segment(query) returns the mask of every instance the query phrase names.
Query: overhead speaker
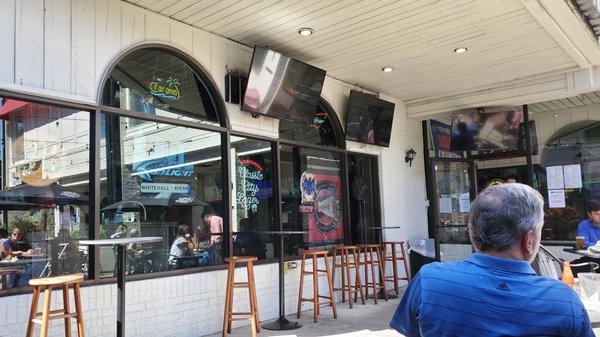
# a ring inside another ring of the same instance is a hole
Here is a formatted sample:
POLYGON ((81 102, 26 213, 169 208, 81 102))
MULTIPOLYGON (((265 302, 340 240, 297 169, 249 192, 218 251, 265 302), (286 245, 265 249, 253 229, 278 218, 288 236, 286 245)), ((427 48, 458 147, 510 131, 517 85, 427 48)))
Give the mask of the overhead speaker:
POLYGON ((234 73, 228 73, 225 77, 225 101, 229 103, 236 104, 241 104, 244 96, 248 81, 247 78, 234 73))

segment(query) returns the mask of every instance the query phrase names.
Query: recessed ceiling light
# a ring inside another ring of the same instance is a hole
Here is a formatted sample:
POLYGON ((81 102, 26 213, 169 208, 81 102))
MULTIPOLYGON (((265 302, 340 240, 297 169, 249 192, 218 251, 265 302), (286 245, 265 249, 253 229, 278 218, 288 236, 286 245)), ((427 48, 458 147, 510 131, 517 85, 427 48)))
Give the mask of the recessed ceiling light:
POLYGON ((557 117, 559 116, 559 114, 555 114, 552 116, 557 117))
POLYGON ((460 48, 456 48, 454 51, 455 53, 460 54, 464 53, 468 50, 467 49, 466 47, 458 47, 460 48))
POLYGON ((305 28, 301 28, 298 30, 298 34, 304 37, 306 37, 312 35, 314 32, 314 30, 310 28, 306 27, 305 28))
POLYGON ((390 66, 385 66, 387 67, 384 67, 381 69, 383 72, 388 73, 392 72, 395 68, 390 66))

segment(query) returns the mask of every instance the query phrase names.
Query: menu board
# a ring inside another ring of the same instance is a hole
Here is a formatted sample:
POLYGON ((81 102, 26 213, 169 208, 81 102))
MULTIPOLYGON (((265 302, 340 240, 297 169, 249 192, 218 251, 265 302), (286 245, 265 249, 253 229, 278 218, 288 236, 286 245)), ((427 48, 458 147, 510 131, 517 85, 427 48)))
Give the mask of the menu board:
POLYGON ((564 186, 563 167, 561 166, 550 166, 546 168, 547 182, 547 186, 548 190, 558 189, 562 189, 566 186, 564 186))
POLYGON ((565 191, 561 189, 562 190, 549 190, 548 193, 548 203, 550 208, 565 208, 566 206, 565 195, 565 191))
POLYGON ((567 165, 563 166, 564 176, 564 182, 565 188, 582 188, 582 183, 581 164, 574 164, 572 165, 567 165))

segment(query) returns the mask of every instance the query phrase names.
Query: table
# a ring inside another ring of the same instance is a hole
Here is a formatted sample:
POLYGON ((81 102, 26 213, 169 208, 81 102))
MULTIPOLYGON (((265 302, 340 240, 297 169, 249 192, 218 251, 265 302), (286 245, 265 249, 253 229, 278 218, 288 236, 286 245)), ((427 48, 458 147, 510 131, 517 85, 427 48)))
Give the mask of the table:
POLYGON ((280 239, 279 247, 280 249, 279 260, 279 317, 273 321, 262 324, 262 328, 269 330, 278 330, 276 331, 299 329, 302 325, 299 321, 291 322, 285 318, 285 306, 284 297, 285 293, 284 288, 284 268, 283 264, 284 262, 283 258, 284 252, 284 242, 283 237, 286 235, 292 235, 307 234, 309 231, 259 231, 255 234, 263 234, 278 235, 280 239))
POLYGON ((593 253, 586 249, 566 248, 564 248, 563 251, 591 258, 596 259, 600 259, 600 253, 593 253))
POLYGON ((117 296, 117 314, 116 337, 125 337, 125 272, 126 264, 125 255, 126 245, 133 243, 143 243, 160 242, 164 239, 161 237, 132 237, 128 238, 105 239, 89 240, 80 240, 79 245, 96 245, 100 246, 113 245, 117 247, 117 285, 118 289, 117 296))

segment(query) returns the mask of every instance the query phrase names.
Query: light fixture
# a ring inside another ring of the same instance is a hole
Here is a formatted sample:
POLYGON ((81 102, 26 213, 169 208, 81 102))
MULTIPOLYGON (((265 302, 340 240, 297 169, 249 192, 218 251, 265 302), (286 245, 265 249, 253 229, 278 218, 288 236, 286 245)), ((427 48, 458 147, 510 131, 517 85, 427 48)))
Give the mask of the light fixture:
POLYGON ((388 73, 392 72, 395 68, 390 66, 385 66, 387 67, 384 67, 381 69, 383 72, 388 73))
POLYGON ((416 155, 416 151, 412 148, 406 152, 405 158, 405 162, 408 163, 409 163, 410 168, 412 165, 412 161, 415 159, 416 155))
POLYGON ((314 34, 314 30, 310 28, 306 27, 302 28, 301 27, 298 31, 298 34, 304 37, 307 37, 314 34))
POLYGON ((465 47, 461 47, 454 49, 454 52, 458 54, 460 54, 465 53, 468 49, 465 47))

